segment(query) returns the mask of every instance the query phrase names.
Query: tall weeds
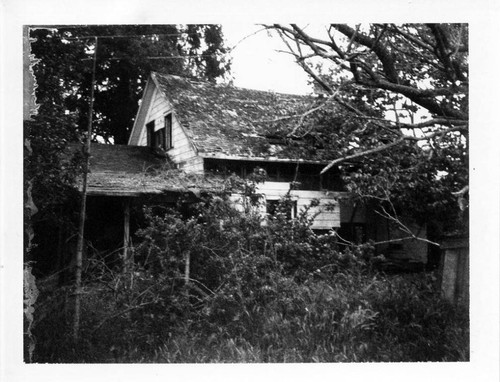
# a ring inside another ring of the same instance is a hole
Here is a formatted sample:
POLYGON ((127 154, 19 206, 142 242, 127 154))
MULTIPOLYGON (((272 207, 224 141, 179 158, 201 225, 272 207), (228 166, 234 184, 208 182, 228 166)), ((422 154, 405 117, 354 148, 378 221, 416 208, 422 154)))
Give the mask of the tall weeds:
POLYGON ((125 271, 107 268, 104 262, 94 261, 87 275, 82 303, 81 340, 76 345, 70 339, 71 310, 64 309, 65 290, 42 291, 35 308, 40 319, 34 324, 33 335, 37 342, 34 362, 352 362, 403 361, 467 361, 469 357, 468 313, 465 309, 447 304, 436 292, 434 274, 386 275, 375 270, 369 246, 338 251, 333 234, 317 235, 312 232, 305 213, 292 221, 279 212, 263 226, 256 215, 236 212, 223 198, 211 197, 193 207, 185 217, 174 211, 160 216, 146 210, 149 223, 140 233, 144 242, 136 249, 136 263, 125 271), (186 279, 184 262, 186 250, 190 253, 190 274, 186 279))

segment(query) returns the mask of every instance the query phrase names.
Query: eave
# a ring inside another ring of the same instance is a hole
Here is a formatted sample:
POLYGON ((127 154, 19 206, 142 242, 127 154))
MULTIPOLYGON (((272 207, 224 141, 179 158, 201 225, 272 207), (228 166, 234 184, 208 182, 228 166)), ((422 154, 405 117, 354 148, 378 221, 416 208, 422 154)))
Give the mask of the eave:
POLYGON ((199 157, 210 159, 232 160, 245 161, 265 162, 288 163, 292 163, 315 164, 322 165, 326 166, 329 162, 322 161, 308 160, 300 159, 284 158, 272 157, 268 157, 248 156, 250 157, 230 155, 217 153, 199 153, 199 157))

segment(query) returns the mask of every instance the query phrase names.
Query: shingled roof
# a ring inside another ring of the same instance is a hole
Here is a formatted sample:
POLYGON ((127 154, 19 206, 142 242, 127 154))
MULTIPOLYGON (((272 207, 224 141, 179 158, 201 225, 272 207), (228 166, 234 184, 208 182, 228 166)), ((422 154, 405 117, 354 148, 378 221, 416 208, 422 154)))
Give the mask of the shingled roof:
POLYGON ((309 116, 306 112, 318 105, 318 97, 293 95, 239 88, 233 86, 199 81, 171 75, 152 73, 152 78, 157 87, 173 105, 176 116, 201 156, 210 157, 268 158, 319 161, 325 161, 324 153, 320 153, 307 147, 306 143, 298 139, 291 139, 286 136, 300 123, 306 123, 309 116))
POLYGON ((187 174, 175 169, 173 165, 166 159, 154 154, 150 147, 122 145, 107 145, 95 143, 91 145, 90 170, 88 176, 87 189, 88 195, 135 196, 153 194, 161 194, 168 191, 181 192, 198 192, 199 189, 214 190, 222 187, 221 182, 216 179, 187 174))

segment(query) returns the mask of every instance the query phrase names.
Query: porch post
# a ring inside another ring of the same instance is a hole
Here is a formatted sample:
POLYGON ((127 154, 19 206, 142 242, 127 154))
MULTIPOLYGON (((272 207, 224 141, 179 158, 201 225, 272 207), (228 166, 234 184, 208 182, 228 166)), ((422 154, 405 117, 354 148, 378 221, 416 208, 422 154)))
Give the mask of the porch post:
POLYGON ((124 201, 124 226, 123 233, 124 231, 123 238, 123 262, 124 268, 128 268, 129 262, 129 256, 130 234, 130 198, 127 197, 124 201))

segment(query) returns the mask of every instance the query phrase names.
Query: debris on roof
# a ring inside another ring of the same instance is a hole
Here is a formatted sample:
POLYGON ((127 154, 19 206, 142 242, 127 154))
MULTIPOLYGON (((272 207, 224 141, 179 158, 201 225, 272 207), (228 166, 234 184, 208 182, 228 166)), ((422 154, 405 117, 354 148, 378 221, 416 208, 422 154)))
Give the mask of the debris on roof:
POLYGON ((250 158, 254 157, 265 158, 315 160, 325 160, 324 153, 311 149, 303 139, 292 138, 287 135, 299 124, 307 125, 313 116, 307 113, 325 101, 312 96, 307 96, 284 94, 240 88, 228 85, 197 81, 177 76, 152 73, 152 77, 159 89, 173 105, 176 116, 200 154, 206 157, 228 156, 250 158))
POLYGON ((169 191, 180 192, 197 192, 201 189, 216 192, 223 192, 227 186, 226 181, 213 176, 204 175, 188 174, 176 169, 174 164, 163 158, 156 156, 149 146, 109 145, 92 143, 90 154, 90 171, 88 175, 87 191, 89 195, 128 196, 135 196, 151 194, 161 194, 169 191))

